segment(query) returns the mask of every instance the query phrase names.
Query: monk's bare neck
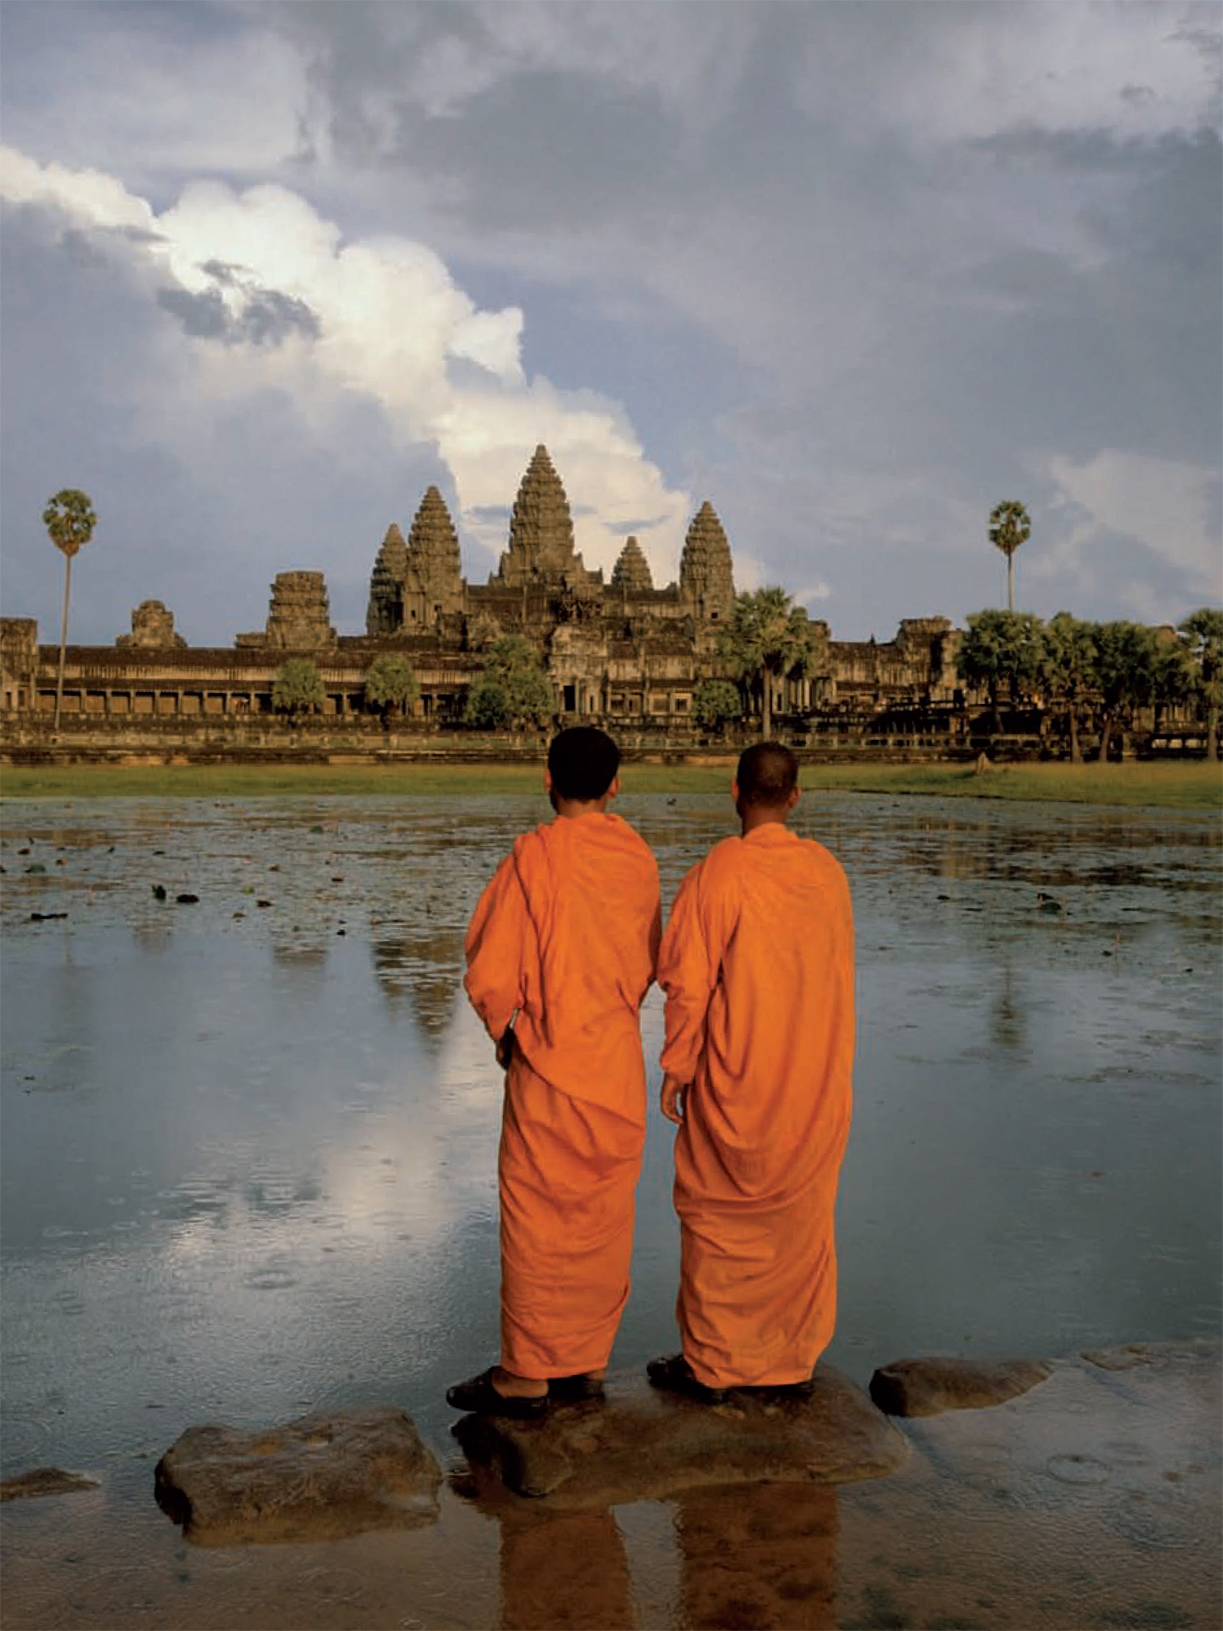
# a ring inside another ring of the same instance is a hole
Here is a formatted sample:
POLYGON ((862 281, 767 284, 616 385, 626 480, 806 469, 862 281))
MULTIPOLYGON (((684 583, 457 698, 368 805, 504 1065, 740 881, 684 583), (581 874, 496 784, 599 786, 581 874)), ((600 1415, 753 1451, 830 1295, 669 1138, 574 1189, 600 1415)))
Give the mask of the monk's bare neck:
POLYGON ((566 799, 554 796, 552 801, 557 818, 574 819, 594 813, 605 813, 611 801, 611 795, 609 794, 594 800, 578 800, 566 799))
POLYGON ((784 827, 789 813, 788 809, 775 809, 767 807, 747 806, 739 811, 742 827, 741 837, 746 837, 751 832, 765 825, 776 824, 784 827))

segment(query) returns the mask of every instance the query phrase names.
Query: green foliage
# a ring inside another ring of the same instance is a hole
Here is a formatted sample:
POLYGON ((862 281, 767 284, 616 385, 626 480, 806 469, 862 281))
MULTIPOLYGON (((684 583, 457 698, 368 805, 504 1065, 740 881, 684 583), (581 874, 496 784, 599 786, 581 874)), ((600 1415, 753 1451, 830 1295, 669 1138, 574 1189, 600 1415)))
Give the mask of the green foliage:
POLYGON ((508 635, 494 641, 488 651, 483 671, 469 689, 464 717, 466 723, 484 729, 519 728, 546 724, 555 710, 555 698, 551 683, 541 668, 534 647, 524 635, 508 635))
POLYGON ((991 543, 1009 558, 1029 538, 1031 531, 1030 518, 1024 505, 1017 501, 1003 501, 991 513, 989 523, 989 537, 991 543))
POLYGON ((1156 659, 1156 647, 1152 630, 1124 619, 1092 626, 1096 650, 1097 680, 1107 714, 1114 715, 1150 702, 1153 696, 1156 659))
POLYGON ((290 658, 280 667, 275 678, 272 695, 273 709, 296 718, 321 710, 325 697, 325 690, 322 678, 315 663, 307 658, 290 658))
POLYGON ((811 623, 805 608, 795 605, 791 596, 781 587, 768 587, 736 595, 730 623, 720 631, 717 648, 734 674, 760 687, 763 702, 762 713, 763 733, 767 737, 771 734, 773 685, 790 674, 814 672, 821 665, 824 649, 823 635, 811 623))
POLYGON ((741 719, 743 711, 743 701, 739 688, 726 680, 704 680, 698 684, 693 693, 693 714, 700 723, 707 726, 719 726, 728 721, 741 719))
POLYGON ((475 679, 468 691, 464 714, 464 723, 483 730, 499 730, 509 727, 511 715, 510 699, 505 689, 498 680, 483 673, 475 679))
POLYGON ((1191 691, 1205 715, 1207 724, 1207 754, 1211 764, 1215 762, 1220 707, 1223 702, 1223 609, 1205 607, 1197 610, 1181 622, 1179 629, 1190 665, 1191 677, 1191 691))
POLYGON ((1215 608, 1201 608, 1182 621, 1179 628, 1187 653, 1197 672, 1196 688, 1206 705, 1217 710, 1223 697, 1223 610, 1215 608))
POLYGON ((383 653, 374 659, 365 676, 364 694, 367 705, 384 713, 393 708, 406 713, 415 702, 420 692, 419 682, 410 661, 401 654, 383 653))
POLYGON ((91 538, 97 523, 97 518, 88 495, 79 489, 64 489, 50 499, 42 515, 42 520, 53 543, 68 558, 74 557, 91 538))
POLYGON ((994 729, 1001 730, 998 708, 1001 687, 1005 684, 1013 706, 1039 682, 1046 651, 1041 620, 1033 614, 988 609, 968 616, 966 629, 959 643, 955 660, 958 675, 970 689, 987 691, 994 716, 994 729))
POLYGON ((1018 548, 1029 538, 1031 531, 1031 521, 1024 505, 1017 501, 1005 501, 994 507, 989 520, 989 536, 991 543, 1006 556, 1008 571, 1008 610, 1013 610, 1014 598, 1013 557, 1018 548))
POLYGON ((1076 618, 1068 612, 1060 610, 1044 627, 1039 677, 1053 709, 1063 714, 1068 721, 1072 762, 1079 763, 1081 759, 1078 736, 1080 712, 1084 702, 1096 683, 1096 651, 1092 625, 1076 618))

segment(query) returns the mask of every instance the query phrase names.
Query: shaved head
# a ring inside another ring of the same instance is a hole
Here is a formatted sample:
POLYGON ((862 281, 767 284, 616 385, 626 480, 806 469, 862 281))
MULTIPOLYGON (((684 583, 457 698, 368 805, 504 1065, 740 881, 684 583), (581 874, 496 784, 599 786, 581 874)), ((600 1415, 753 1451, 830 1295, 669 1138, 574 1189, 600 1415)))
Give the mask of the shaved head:
POLYGON ((588 802, 602 798, 610 789, 619 769, 619 750, 613 739, 599 728, 578 726, 562 730, 551 742, 547 762, 554 790, 563 799, 588 802))
POLYGON ((798 761, 791 751, 779 743, 765 741, 745 750, 739 760, 736 778, 741 803, 750 807, 775 809, 785 805, 798 786, 798 761))

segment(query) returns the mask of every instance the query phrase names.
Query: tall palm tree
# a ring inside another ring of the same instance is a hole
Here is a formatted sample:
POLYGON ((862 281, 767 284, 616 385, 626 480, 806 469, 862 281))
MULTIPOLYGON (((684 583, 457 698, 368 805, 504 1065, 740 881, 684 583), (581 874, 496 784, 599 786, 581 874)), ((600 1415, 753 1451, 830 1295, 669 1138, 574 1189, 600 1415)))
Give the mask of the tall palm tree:
POLYGON ((762 729, 765 739, 771 736, 773 689, 786 676, 797 671, 809 672, 819 663, 823 641, 804 608, 794 604, 792 597, 779 587, 768 587, 738 594, 733 607, 731 620, 719 636, 719 651, 740 677, 762 688, 762 729))
POLYGON ((71 567, 73 558, 91 538, 97 521, 89 496, 80 489, 64 489, 55 495, 44 510, 42 520, 52 541, 65 557, 65 584, 53 729, 58 732, 61 712, 69 609, 71 567))
POLYGON ((1016 501, 1004 501, 995 507, 990 516, 989 527, 989 537, 992 544, 1007 556, 1008 568, 1008 611, 1014 611, 1013 588, 1013 557, 1016 550, 1029 538, 1031 531, 1031 521, 1024 505, 1016 501))

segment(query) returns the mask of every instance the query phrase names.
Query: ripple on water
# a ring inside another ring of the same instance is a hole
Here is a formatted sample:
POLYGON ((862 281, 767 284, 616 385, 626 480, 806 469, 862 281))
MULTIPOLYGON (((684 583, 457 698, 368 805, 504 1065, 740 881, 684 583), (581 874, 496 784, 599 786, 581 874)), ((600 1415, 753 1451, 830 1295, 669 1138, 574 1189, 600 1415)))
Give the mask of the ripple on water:
POLYGON ((298 1271, 286 1265, 272 1265, 250 1271, 243 1279, 243 1285, 249 1289, 267 1291, 287 1289, 297 1285, 300 1278, 298 1271))

